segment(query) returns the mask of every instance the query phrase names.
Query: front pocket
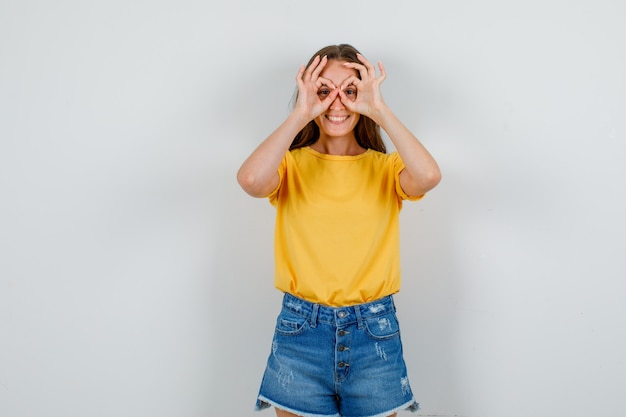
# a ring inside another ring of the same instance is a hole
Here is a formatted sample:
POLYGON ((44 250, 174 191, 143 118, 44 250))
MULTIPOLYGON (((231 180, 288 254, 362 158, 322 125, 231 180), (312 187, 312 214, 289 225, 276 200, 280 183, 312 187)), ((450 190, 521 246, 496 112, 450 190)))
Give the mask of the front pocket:
POLYGON ((303 332, 308 326, 308 322, 307 318, 291 312, 289 311, 281 311, 277 319, 276 328, 276 332, 282 335, 290 336, 293 335, 297 335, 303 332))
POLYGON ((365 320, 365 324, 367 332, 373 339, 387 339, 395 336, 399 334, 399 324, 396 316, 394 312, 392 312, 387 314, 375 317, 368 318, 365 320))

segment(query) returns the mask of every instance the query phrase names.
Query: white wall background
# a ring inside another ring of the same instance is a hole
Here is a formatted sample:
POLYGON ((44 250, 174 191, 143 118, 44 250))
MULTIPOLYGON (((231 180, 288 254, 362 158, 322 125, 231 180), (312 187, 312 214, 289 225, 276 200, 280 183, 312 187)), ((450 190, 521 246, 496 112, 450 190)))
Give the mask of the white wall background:
POLYGON ((290 0, 213 2, 188 0, 118 1, 66 1, 0 0, 0 417, 138 417, 255 416, 253 406, 270 343, 280 295, 272 286, 273 208, 264 200, 251 199, 238 188, 234 174, 245 156, 286 117, 297 70, 317 49, 330 43, 351 42, 372 60, 383 60, 389 75, 382 88, 388 103, 436 156, 445 175, 441 185, 421 202, 406 205, 402 214, 404 286, 397 298, 412 386, 423 407, 420 415, 483 417, 621 416, 626 382, 626 262, 624 258, 626 153, 626 5, 621 0, 417 1, 302 2, 290 0))

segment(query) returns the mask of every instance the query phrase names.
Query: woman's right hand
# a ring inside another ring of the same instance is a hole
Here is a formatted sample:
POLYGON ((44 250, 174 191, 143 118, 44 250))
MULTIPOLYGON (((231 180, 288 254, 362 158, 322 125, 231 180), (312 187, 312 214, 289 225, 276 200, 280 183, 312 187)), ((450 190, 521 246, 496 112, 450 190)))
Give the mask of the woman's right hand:
POLYGON ((331 81, 320 76, 320 74, 328 61, 326 56, 322 57, 316 56, 307 69, 303 66, 301 66, 297 75, 296 79, 298 90, 297 100, 294 108, 294 112, 298 112, 311 121, 328 109, 339 93, 339 90, 331 81))
POLYGON ((320 76, 328 61, 327 57, 321 58, 317 55, 307 68, 301 67, 296 78, 298 89, 298 94, 294 109, 283 123, 262 142, 243 163, 237 174, 238 182, 247 193, 255 197, 266 197, 279 185, 280 179, 278 172, 279 167, 283 158, 294 138, 307 124, 328 109, 339 93, 339 89, 331 81, 320 76))

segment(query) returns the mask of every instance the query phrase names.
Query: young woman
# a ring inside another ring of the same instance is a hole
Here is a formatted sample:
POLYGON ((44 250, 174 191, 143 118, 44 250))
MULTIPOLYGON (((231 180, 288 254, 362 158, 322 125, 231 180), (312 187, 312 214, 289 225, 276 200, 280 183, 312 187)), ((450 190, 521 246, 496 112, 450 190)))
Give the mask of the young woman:
POLYGON ((256 404, 258 411, 274 405, 278 417, 302 416, 387 417, 405 409, 418 410, 406 372, 393 296, 400 289, 399 216, 403 200, 417 200, 439 183, 441 176, 437 163, 426 149, 387 106, 379 89, 387 74, 381 62, 378 70, 352 46, 343 44, 324 47, 297 74, 297 96, 293 110, 283 123, 251 153, 238 172, 238 183, 250 196, 267 198, 277 209, 275 232, 275 287, 284 293, 282 309, 278 317, 272 347, 256 404), (379 128, 384 129, 397 150, 387 155, 379 128))

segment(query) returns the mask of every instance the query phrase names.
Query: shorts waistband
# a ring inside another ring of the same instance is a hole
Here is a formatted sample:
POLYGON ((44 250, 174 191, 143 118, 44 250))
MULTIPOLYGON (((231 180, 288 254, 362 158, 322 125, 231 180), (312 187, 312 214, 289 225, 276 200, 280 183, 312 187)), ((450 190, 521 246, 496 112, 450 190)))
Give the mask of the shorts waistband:
POLYGON ((334 324, 337 326, 342 326, 357 323, 360 327, 363 321, 369 318, 380 316, 397 311, 391 294, 374 301, 366 303, 343 307, 332 307, 310 302, 285 292, 283 299, 283 308, 305 317, 309 317, 312 326, 319 322, 334 324))

